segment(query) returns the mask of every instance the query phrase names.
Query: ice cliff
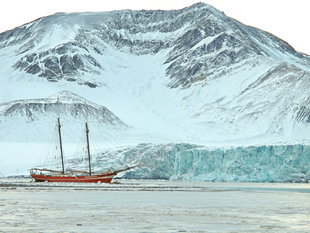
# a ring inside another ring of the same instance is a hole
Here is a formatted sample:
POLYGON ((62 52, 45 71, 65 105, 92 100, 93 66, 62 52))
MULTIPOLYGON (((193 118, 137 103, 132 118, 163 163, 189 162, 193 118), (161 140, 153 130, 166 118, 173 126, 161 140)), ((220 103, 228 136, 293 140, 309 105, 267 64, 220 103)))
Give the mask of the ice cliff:
POLYGON ((140 164, 140 167, 126 173, 123 177, 128 178, 185 180, 210 181, 226 181, 249 182, 310 182, 310 145, 279 145, 257 146, 222 148, 211 148, 190 144, 169 144, 165 145, 141 144, 135 147, 125 148, 113 151, 107 151, 96 156, 96 161, 93 165, 98 168, 103 166, 118 167, 127 165, 140 164))

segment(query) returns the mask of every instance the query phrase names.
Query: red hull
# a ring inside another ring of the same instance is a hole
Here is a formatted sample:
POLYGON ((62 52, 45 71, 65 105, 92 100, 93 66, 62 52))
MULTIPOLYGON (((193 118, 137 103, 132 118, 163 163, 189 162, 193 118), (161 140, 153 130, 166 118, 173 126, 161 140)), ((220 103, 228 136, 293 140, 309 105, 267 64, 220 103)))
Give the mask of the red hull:
POLYGON ((106 174, 102 174, 87 176, 80 176, 60 175, 44 175, 34 174, 30 174, 33 179, 35 179, 36 182, 68 182, 87 183, 99 183, 97 182, 106 183, 111 183, 112 180, 116 173, 108 173, 106 174))

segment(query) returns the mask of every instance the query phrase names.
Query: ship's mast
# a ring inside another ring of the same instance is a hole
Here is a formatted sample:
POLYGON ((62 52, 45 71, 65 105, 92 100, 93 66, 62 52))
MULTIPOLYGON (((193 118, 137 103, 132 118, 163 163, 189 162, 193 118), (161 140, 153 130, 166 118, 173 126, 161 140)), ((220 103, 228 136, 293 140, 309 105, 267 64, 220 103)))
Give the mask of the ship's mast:
POLYGON ((64 163, 64 159, 62 145, 61 129, 60 119, 58 117, 58 132, 59 136, 60 152, 61 156, 62 168, 62 173, 65 174, 64 163))
POLYGON ((89 139, 89 134, 88 136, 89 132, 88 125, 89 124, 85 123, 86 133, 87 149, 88 156, 89 166, 89 173, 90 177, 92 175, 91 168, 91 159, 90 154, 89 139))

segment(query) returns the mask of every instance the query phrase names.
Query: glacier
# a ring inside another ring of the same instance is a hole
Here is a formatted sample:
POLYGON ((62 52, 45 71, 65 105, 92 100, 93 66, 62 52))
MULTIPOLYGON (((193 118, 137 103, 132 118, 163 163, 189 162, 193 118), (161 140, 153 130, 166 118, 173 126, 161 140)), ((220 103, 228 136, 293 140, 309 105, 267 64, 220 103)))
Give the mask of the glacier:
MULTIPOLYGON (((179 180, 214 181, 253 182, 310 182, 310 145, 296 144, 284 145, 243 146, 222 148, 220 147, 209 147, 183 143, 175 144, 158 145, 147 143, 115 150, 108 150, 95 155, 95 159, 93 166, 98 169, 108 165, 111 168, 139 164, 139 167, 124 174, 121 178, 134 179, 156 179, 179 180)), ((74 165, 73 160, 70 165, 74 165)))

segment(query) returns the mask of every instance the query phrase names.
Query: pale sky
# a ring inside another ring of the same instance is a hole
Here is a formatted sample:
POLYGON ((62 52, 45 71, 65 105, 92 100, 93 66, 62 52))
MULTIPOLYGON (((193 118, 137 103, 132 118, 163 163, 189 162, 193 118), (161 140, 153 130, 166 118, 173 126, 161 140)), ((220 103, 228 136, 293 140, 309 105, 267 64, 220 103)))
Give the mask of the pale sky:
MULTIPOLYGON (((267 31, 286 41, 299 51, 310 55, 310 32, 309 28, 310 20, 310 0, 200 0, 203 2, 210 4, 227 15, 236 19, 244 23, 267 31)), ((53 14, 57 12, 73 12, 96 11, 105 11, 125 9, 161 9, 165 10, 172 9, 179 9, 200 1, 194 0, 7 0, 1 2, 0 13, 0 32, 2 32, 31 21, 37 18, 53 14)))

